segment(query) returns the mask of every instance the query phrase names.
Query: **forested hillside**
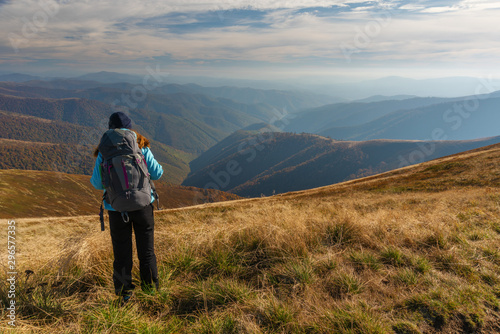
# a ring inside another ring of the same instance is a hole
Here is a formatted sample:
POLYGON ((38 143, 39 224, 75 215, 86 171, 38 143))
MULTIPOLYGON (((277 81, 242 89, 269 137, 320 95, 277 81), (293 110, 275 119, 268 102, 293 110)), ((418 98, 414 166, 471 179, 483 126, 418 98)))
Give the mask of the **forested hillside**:
POLYGON ((233 192, 241 196, 254 196, 269 195, 291 191, 308 189, 384 172, 404 166, 500 142, 500 137, 495 137, 472 141, 439 141, 433 142, 394 140, 378 140, 357 142, 351 141, 338 141, 316 135, 304 134, 262 132, 244 132, 240 131, 229 137, 190 163, 192 171, 183 183, 185 185, 213 188, 233 192))

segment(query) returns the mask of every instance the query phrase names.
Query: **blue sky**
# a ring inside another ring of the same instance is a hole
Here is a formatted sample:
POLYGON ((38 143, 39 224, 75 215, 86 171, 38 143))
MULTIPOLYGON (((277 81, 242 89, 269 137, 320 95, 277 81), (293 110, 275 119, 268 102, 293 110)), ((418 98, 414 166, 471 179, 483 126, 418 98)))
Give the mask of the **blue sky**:
POLYGON ((396 75, 417 78, 464 75, 473 76, 495 76, 499 70, 500 40, 498 23, 500 2, 487 0, 433 1, 364 1, 280 0, 221 1, 163 0, 138 1, 134 0, 44 0, 37 1, 18 0, 0 0, 0 72, 48 73, 81 73, 105 70, 141 74, 147 66, 158 66, 172 74, 260 79, 315 78, 372 78, 396 75))

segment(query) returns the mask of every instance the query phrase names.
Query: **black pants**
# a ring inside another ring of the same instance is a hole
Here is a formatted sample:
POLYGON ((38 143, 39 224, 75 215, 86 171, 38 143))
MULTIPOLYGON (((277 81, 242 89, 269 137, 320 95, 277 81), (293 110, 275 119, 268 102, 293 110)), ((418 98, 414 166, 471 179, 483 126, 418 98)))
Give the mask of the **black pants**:
POLYGON ((132 276, 131 274, 133 261, 132 246, 132 229, 134 230, 136 241, 136 246, 139 260, 140 272, 141 286, 143 290, 155 288, 158 289, 158 276, 157 263, 154 248, 154 220, 153 205, 151 204, 140 210, 134 211, 128 213, 130 220, 126 224, 123 220, 121 213, 113 211, 109 211, 110 232, 112 241, 114 257, 113 270, 113 279, 116 295, 122 295, 130 293, 135 287, 132 283, 132 276))

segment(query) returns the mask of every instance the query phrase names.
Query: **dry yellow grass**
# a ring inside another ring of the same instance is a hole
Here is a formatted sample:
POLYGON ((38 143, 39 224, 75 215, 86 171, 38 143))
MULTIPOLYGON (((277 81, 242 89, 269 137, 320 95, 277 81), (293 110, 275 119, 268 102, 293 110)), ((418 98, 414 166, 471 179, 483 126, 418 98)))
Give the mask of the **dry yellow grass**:
MULTIPOLYGON (((109 234, 100 232, 97 217, 83 217, 16 220, 18 243, 18 271, 31 270, 35 272, 20 288, 25 295, 19 299, 26 304, 20 309, 18 330, 60 333, 409 333, 500 333, 500 146, 494 146, 376 176, 332 186, 267 198, 234 201, 156 212, 156 247, 161 279, 161 291, 153 297, 138 293, 136 301, 125 308, 114 307, 111 277, 112 252, 109 234)), ((6 231, 6 221, 2 221, 2 230, 6 231)))

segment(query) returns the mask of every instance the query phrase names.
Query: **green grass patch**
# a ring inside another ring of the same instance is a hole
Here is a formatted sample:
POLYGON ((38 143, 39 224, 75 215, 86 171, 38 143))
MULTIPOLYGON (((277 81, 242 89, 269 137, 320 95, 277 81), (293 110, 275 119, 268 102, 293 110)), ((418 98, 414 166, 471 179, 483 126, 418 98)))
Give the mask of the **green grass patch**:
POLYGON ((212 277, 204 281, 199 281, 191 285, 181 286, 179 291, 173 293, 172 299, 173 307, 178 314, 187 314, 199 311, 210 311, 219 307, 227 307, 236 303, 245 303, 255 298, 255 293, 245 283, 230 279, 217 280, 212 277))
POLYGON ((346 246, 352 244, 360 238, 361 232, 360 227, 348 221, 344 221, 339 223, 333 223, 327 224, 324 234, 324 244, 328 246, 346 246))
POLYGON ((275 284, 298 285, 303 285, 312 283, 315 277, 314 268, 311 263, 308 259, 299 259, 297 260, 291 260, 282 264, 278 265, 275 269, 271 271, 271 281, 275 284))
POLYGON ((349 255, 349 259, 356 269, 356 270, 360 271, 369 269, 375 271, 379 270, 382 266, 379 260, 374 254, 363 251, 354 251, 349 255))
POLYGON ((235 334, 240 333, 239 328, 239 324, 232 314, 203 314, 192 327, 192 332, 199 334, 235 334))
POLYGON ((351 307, 339 308, 326 312, 322 318, 321 323, 317 326, 322 329, 318 333, 358 334, 383 334, 390 333, 391 331, 389 324, 376 313, 364 306, 355 306, 351 307))
POLYGON ((365 287, 364 283, 360 279, 359 277, 352 273, 339 272, 331 276, 325 283, 325 287, 328 293, 334 298, 338 299, 347 296, 359 294, 363 292, 365 287))
POLYGON ((258 316, 261 325, 266 328, 268 333, 287 333, 292 332, 291 329, 296 325, 294 321, 297 313, 297 311, 295 310, 286 303, 285 303, 272 297, 268 300, 265 300, 262 306, 259 307, 258 316))
POLYGON ((419 276, 411 269, 407 268, 403 268, 399 270, 398 270, 396 274, 394 276, 394 281, 398 284, 404 285, 407 286, 413 286, 419 283, 419 276))
POLYGON ((457 304, 447 300, 441 292, 433 292, 416 295, 411 297, 405 301, 405 306, 411 311, 420 313, 425 320, 435 328, 439 329, 446 325, 457 308, 457 304))
POLYGON ((462 171, 469 166, 465 164, 460 162, 449 162, 447 163, 443 163, 430 166, 423 170, 423 172, 434 172, 449 171, 454 169, 458 171, 462 171))
POLYGON ((393 266, 398 267, 405 265, 406 261, 406 257, 400 249, 393 247, 389 247, 385 249, 380 253, 380 258, 381 260, 384 264, 393 266))
POLYGON ((395 334, 422 334, 422 333, 415 324, 412 323, 407 321, 396 322, 392 327, 392 331, 393 330, 395 334))
POLYGON ((84 332, 89 333, 137 333, 146 328, 147 324, 142 317, 140 312, 135 305, 131 304, 124 307, 120 306, 119 303, 109 303, 109 304, 99 306, 87 311, 83 316, 84 332))
POLYGON ((421 274, 425 274, 431 271, 433 267, 429 260, 427 258, 419 256, 414 256, 416 257, 411 258, 410 262, 413 269, 417 272, 421 274))

